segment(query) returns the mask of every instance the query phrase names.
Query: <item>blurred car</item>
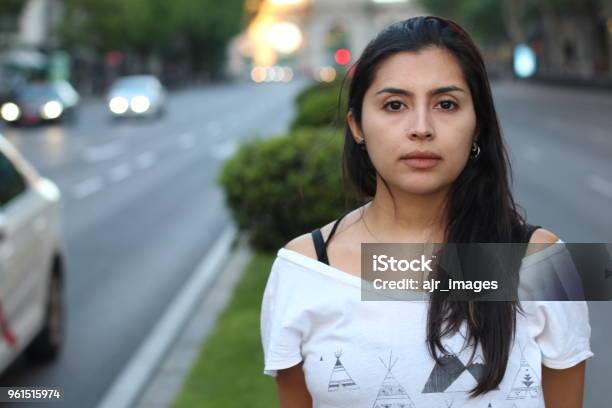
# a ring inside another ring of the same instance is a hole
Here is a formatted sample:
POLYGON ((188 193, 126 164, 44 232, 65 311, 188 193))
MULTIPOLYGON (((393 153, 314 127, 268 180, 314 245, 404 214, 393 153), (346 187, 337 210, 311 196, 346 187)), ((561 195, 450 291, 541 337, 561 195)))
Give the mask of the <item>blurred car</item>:
POLYGON ((63 253, 59 230, 60 226, 60 192, 53 182, 42 177, 26 162, 12 145, 0 135, 0 373, 23 351, 31 360, 39 362, 49 361, 58 355, 62 347, 64 336, 64 309, 63 305, 64 267, 63 253))
POLYGON ((151 75, 136 75, 123 77, 116 80, 110 89, 107 99, 109 109, 115 117, 138 116, 159 116, 165 111, 165 99, 166 99, 164 87, 156 77, 151 75))
POLYGON ((62 80, 60 81, 48 81, 28 83, 16 87, 0 107, 0 117, 6 122, 10 123, 31 124, 46 121, 54 121, 66 117, 71 119, 75 119, 75 111, 80 98, 77 92, 67 81, 62 80))

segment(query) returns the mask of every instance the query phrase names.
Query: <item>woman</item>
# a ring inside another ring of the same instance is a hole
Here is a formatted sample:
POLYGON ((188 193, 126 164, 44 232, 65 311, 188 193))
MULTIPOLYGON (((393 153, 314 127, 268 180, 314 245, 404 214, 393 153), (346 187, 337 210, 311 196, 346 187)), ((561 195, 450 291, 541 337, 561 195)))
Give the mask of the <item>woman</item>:
POLYGON ((590 357, 588 311, 584 302, 447 302, 442 294, 434 292, 431 301, 361 302, 361 242, 435 243, 454 242, 496 242, 563 243, 554 233, 542 228, 530 228, 518 212, 510 191, 509 166, 482 57, 466 32, 454 22, 436 17, 417 17, 391 25, 369 43, 355 66, 349 92, 344 154, 345 172, 368 202, 330 224, 295 239, 279 250, 264 294, 261 319, 266 374, 276 376, 281 407, 543 407, 580 407, 582 403, 585 361, 590 357))

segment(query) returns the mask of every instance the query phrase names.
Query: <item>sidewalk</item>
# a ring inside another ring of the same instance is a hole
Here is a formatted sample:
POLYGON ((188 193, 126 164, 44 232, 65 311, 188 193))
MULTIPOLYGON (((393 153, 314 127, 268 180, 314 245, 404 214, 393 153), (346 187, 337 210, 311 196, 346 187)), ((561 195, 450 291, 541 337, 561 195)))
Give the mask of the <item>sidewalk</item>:
POLYGON ((238 244, 228 256, 229 261, 214 283, 204 295, 201 303, 196 309, 183 331, 164 359, 150 383, 134 406, 138 408, 165 408, 171 406, 179 393, 183 384, 193 365, 197 360, 202 344, 215 327, 217 319, 232 297, 235 287, 239 282, 243 272, 252 255, 251 251, 244 239, 239 239, 238 244))

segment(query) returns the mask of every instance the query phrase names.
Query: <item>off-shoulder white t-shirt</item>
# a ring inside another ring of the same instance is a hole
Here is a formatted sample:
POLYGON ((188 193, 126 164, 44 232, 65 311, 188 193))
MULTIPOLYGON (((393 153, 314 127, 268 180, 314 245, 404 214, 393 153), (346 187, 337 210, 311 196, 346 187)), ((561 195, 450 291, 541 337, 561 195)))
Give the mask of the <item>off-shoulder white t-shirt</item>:
MULTIPOLYGON (((569 368, 592 356, 590 345, 590 327, 586 301, 538 301, 520 302, 527 316, 517 313, 517 329, 504 378, 498 388, 472 400, 467 393, 476 385, 483 368, 484 359, 479 345, 474 358, 468 365, 473 347, 464 348, 465 323, 458 334, 443 339, 443 344, 449 355, 443 358, 443 365, 437 365, 425 346, 428 301, 361 301, 361 279, 297 252, 283 248, 278 251, 264 293, 261 311, 261 335, 265 359, 264 373, 275 377, 277 370, 291 367, 302 361, 305 378, 315 408, 349 407, 354 408, 400 408, 472 407, 495 408, 544 407, 541 383, 541 365, 557 369, 569 368)), ((530 261, 555 265, 555 258, 563 254, 552 248, 552 253, 538 252, 530 261)))

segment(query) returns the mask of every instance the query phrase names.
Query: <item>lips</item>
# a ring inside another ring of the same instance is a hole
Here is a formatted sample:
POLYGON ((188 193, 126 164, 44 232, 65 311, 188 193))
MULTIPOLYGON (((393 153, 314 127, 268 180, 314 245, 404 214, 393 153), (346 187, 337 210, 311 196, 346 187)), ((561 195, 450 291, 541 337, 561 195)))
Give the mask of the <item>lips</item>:
POLYGON ((435 153, 428 151, 414 151, 400 157, 400 161, 405 164, 415 169, 426 169, 431 168, 437 165, 441 160, 441 156, 435 153))
POLYGON ((418 151, 413 151, 404 155, 403 154, 400 158, 401 160, 406 159, 438 159, 438 160, 442 158, 441 156, 433 152, 429 151, 420 151, 416 150, 418 151))

